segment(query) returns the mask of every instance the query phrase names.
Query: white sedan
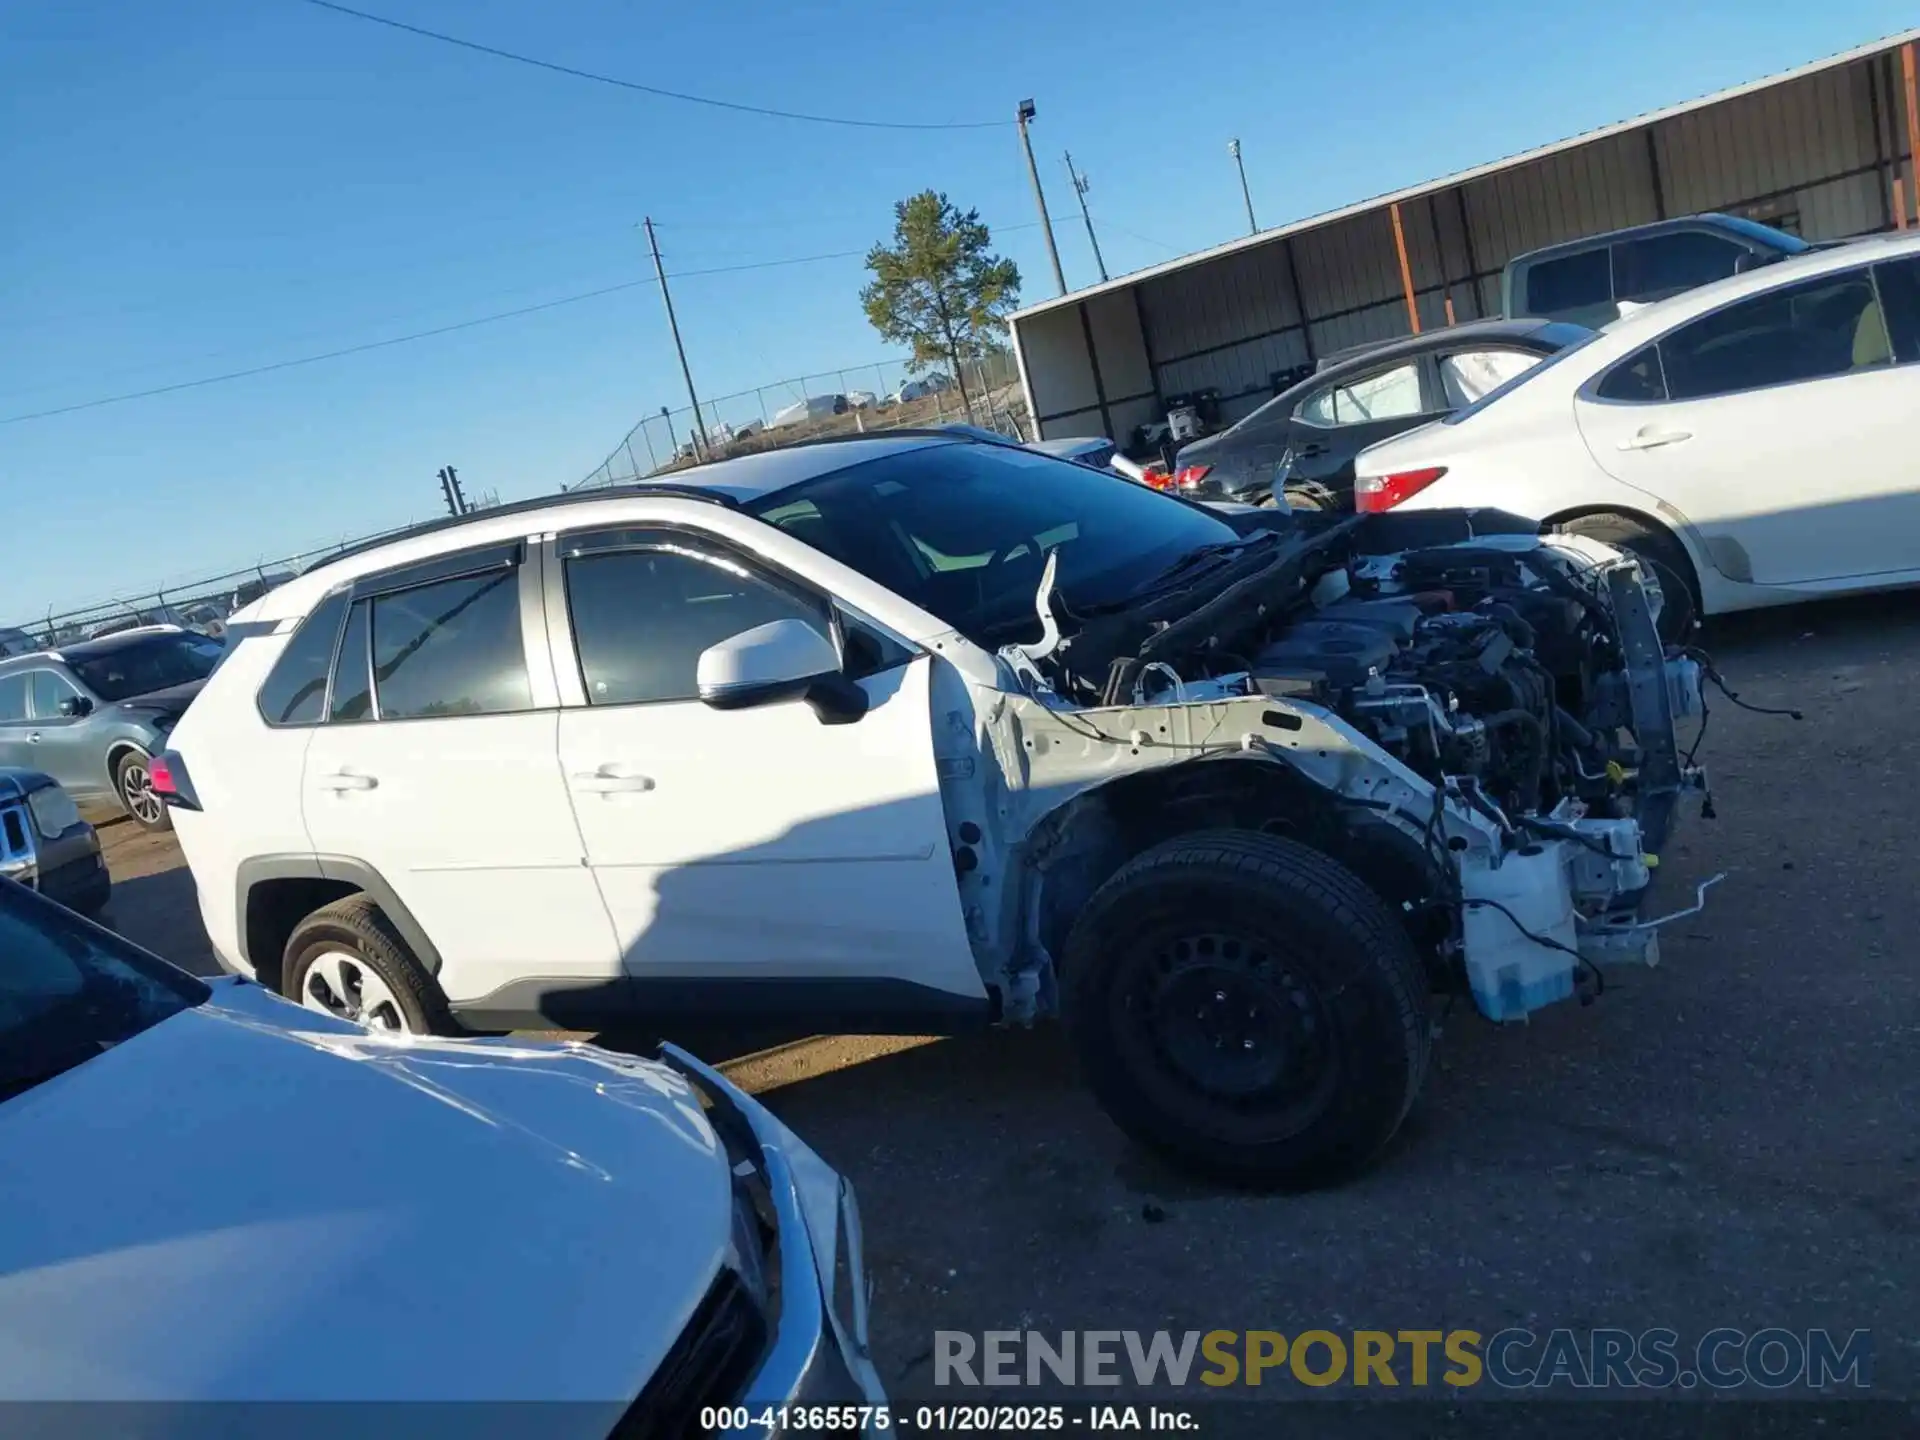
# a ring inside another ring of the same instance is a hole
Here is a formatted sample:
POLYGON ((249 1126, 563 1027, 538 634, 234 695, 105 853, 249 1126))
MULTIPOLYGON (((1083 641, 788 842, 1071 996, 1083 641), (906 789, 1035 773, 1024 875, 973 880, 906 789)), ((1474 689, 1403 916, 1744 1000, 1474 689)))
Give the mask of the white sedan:
POLYGON ((728 1434, 756 1434, 769 1405, 885 1402, 867 1351, 859 1219, 846 1183, 770 1114, 705 1066, 669 1049, 670 1064, 612 1054, 588 1045, 397 1037, 298 1007, 250 981, 194 979, 10 881, 0 880, 0 1407, 16 1402, 548 1402, 541 1435, 706 1434, 714 1407, 743 1406, 728 1434))
POLYGON ((1913 421, 1920 412, 1920 237, 1903 235, 1819 249, 1742 273, 1645 308, 1550 358, 1448 419, 1367 448, 1357 462, 1356 505, 1362 511, 1490 506, 1624 546, 1653 562, 1667 592, 1666 631, 1683 634, 1694 616, 1920 583, 1920 452, 1913 421))

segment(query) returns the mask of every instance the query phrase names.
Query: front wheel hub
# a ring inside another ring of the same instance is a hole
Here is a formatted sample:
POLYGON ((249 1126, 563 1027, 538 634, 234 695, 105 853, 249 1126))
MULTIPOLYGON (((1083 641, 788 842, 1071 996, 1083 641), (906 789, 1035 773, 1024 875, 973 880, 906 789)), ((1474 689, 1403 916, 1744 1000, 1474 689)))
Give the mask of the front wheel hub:
POLYGON ((1235 937, 1207 935, 1178 940, 1160 956, 1160 977, 1149 998, 1149 1022, 1155 1041, 1168 1063, 1188 1083, 1206 1094, 1235 1101, 1308 1091, 1325 1066, 1327 1031, 1316 1000, 1298 979, 1257 948, 1235 937))

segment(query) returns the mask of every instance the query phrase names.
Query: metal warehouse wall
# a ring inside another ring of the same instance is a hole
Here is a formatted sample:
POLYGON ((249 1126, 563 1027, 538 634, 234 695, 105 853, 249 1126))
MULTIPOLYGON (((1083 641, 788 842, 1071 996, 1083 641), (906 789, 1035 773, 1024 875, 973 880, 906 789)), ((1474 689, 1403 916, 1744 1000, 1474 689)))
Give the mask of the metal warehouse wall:
MULTIPOLYGON (((1735 211, 1822 240, 1892 227, 1891 182, 1900 173, 1907 197, 1914 196, 1898 52, 1890 47, 1850 61, 1400 197, 1408 262, 1423 330, 1445 324, 1448 297, 1458 321, 1498 314, 1500 270, 1517 253, 1587 234, 1705 210, 1735 211)), ((1209 258, 1173 266, 1016 319, 1014 332, 1033 409, 1045 437, 1101 434, 1128 441, 1135 426, 1165 416, 1167 396, 1217 388, 1226 420, 1240 418, 1275 393, 1273 376, 1349 346, 1406 334, 1410 328, 1387 203, 1327 221, 1306 222, 1209 258)))

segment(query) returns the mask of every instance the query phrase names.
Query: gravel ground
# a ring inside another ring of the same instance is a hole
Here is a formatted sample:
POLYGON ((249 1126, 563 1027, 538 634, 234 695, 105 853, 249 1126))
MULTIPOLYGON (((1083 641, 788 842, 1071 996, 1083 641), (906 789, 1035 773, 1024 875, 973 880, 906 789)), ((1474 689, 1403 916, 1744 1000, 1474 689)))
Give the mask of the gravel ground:
MULTIPOLYGON (((857 1185, 866 1217, 878 1363, 896 1396, 929 1398, 934 1330, 1379 1329, 1670 1327, 1689 1341, 1714 1327, 1872 1330, 1874 1392, 1919 1396, 1920 1085, 1914 1062, 1920 1022, 1917 778, 1920 762, 1911 698, 1920 682, 1920 596, 1906 595, 1732 618, 1707 637, 1732 685, 1752 703, 1803 708, 1803 724, 1715 704, 1706 747, 1719 819, 1687 821, 1664 861, 1668 900, 1724 869, 1707 911, 1670 929, 1660 969, 1622 976, 1588 1009, 1569 1004, 1501 1030, 1457 1010, 1447 1025, 1425 1093, 1399 1140, 1373 1172, 1343 1188, 1295 1198, 1254 1197, 1183 1180, 1124 1141, 1082 1091, 1060 1037, 1051 1028, 930 1043, 844 1038, 808 1040, 737 1060, 732 1068, 857 1185)), ((106 832, 118 887, 110 915, 127 934, 200 969, 207 954, 177 850, 122 823, 106 832)), ((1365 1433, 1441 1433, 1434 1411, 1399 1406, 1365 1433)), ((706 1051, 738 1054, 747 1043, 704 1036, 706 1051)))

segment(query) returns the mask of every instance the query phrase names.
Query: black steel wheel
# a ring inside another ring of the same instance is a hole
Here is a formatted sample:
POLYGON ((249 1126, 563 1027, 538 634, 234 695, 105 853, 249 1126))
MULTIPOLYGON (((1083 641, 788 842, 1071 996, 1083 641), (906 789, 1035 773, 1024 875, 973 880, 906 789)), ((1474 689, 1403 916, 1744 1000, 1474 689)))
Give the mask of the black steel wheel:
POLYGON ((1417 953, 1395 914, 1354 875, 1323 854, 1291 841, 1246 831, 1213 831, 1181 837, 1145 852, 1120 870, 1090 901, 1069 940, 1064 966, 1063 1012, 1090 1083, 1107 1112, 1130 1135, 1178 1163, 1235 1183, 1292 1189, 1327 1183, 1362 1168, 1396 1132, 1424 1079, 1430 1039, 1425 973, 1417 953))

